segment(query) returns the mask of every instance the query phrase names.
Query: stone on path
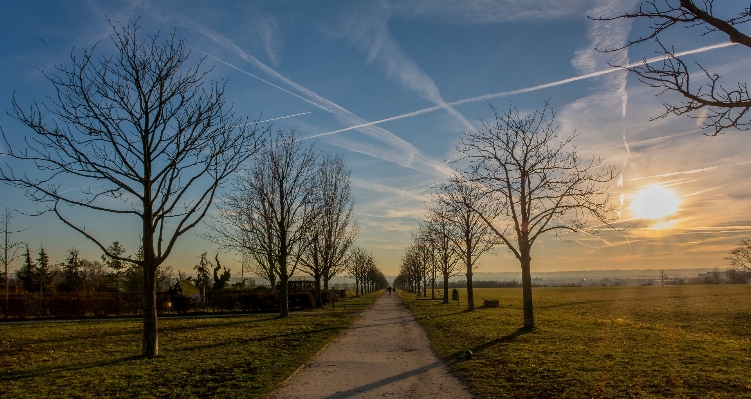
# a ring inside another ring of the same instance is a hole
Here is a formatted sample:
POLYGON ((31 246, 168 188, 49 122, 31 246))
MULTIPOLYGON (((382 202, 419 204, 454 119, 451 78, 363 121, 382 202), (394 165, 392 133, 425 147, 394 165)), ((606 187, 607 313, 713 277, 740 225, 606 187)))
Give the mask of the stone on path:
POLYGON ((372 307, 361 314, 352 326, 320 352, 269 397, 276 399, 317 398, 321 399, 366 398, 439 398, 464 399, 473 397, 448 370, 445 364, 438 358, 430 347, 426 333, 397 295, 384 294, 372 307))

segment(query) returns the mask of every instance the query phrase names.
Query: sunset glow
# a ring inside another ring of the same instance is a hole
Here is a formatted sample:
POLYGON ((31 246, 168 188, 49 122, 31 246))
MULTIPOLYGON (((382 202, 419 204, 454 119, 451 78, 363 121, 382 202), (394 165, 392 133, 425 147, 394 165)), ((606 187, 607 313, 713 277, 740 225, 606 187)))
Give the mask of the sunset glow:
POLYGON ((672 215, 679 210, 680 200, 674 191, 660 185, 655 185, 643 188, 635 194, 631 203, 631 210, 635 217, 642 219, 660 220, 672 215))

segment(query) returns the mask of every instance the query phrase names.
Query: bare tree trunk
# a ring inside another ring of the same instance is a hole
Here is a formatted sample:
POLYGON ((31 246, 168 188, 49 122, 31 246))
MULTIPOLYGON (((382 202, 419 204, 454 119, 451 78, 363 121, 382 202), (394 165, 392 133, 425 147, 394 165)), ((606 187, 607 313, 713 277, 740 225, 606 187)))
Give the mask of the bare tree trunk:
POLYGON ((449 275, 444 273, 444 277, 443 282, 444 280, 443 289, 443 301, 444 305, 449 303, 448 291, 449 275))
POLYGON ((144 266, 143 289, 143 326, 142 349, 142 356, 147 357, 154 357, 158 355, 158 341, 157 318, 156 293, 156 267, 148 266, 144 266))
POLYGON ((471 242, 469 238, 467 238, 466 263, 467 271, 466 275, 467 279, 467 292, 468 302, 467 309, 472 312, 475 308, 474 303, 473 287, 472 280, 473 273, 472 272, 472 257, 471 242))
POLYGON ((530 270, 531 266, 531 258, 529 255, 529 250, 527 249, 521 252, 522 285, 523 293, 523 302, 524 328, 534 328, 534 321, 533 302, 532 295, 531 274, 530 270))
POLYGON ((289 317, 288 278, 286 271, 286 266, 285 266, 280 276, 280 288, 279 292, 280 302, 280 310, 279 317, 289 317))
MULTIPOLYGON (((321 279, 322 279, 320 275, 316 275, 318 276, 315 276, 315 289, 314 294, 315 298, 316 308, 321 308, 323 305, 322 301, 321 284, 321 279)), ((333 302, 333 297, 332 300, 333 302)))

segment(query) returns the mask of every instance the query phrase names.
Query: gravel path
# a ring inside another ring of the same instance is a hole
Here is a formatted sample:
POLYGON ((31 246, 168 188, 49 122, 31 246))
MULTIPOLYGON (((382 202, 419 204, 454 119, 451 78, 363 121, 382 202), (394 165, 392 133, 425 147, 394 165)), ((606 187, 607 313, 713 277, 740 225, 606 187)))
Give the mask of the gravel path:
POLYGON ((358 398, 444 398, 461 399, 473 397, 451 373, 431 349, 425 332, 397 295, 384 294, 372 307, 361 314, 352 326, 320 352, 269 397, 279 399, 318 398, 323 399, 358 398))

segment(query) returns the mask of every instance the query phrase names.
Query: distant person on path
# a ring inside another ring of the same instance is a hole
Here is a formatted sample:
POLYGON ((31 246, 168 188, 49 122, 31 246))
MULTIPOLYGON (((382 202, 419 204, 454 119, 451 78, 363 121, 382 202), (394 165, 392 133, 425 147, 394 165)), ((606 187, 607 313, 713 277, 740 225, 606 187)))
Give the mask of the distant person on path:
POLYGON ((390 295, 391 295, 392 289, 390 285, 387 289, 387 290, 389 294, 390 295))

